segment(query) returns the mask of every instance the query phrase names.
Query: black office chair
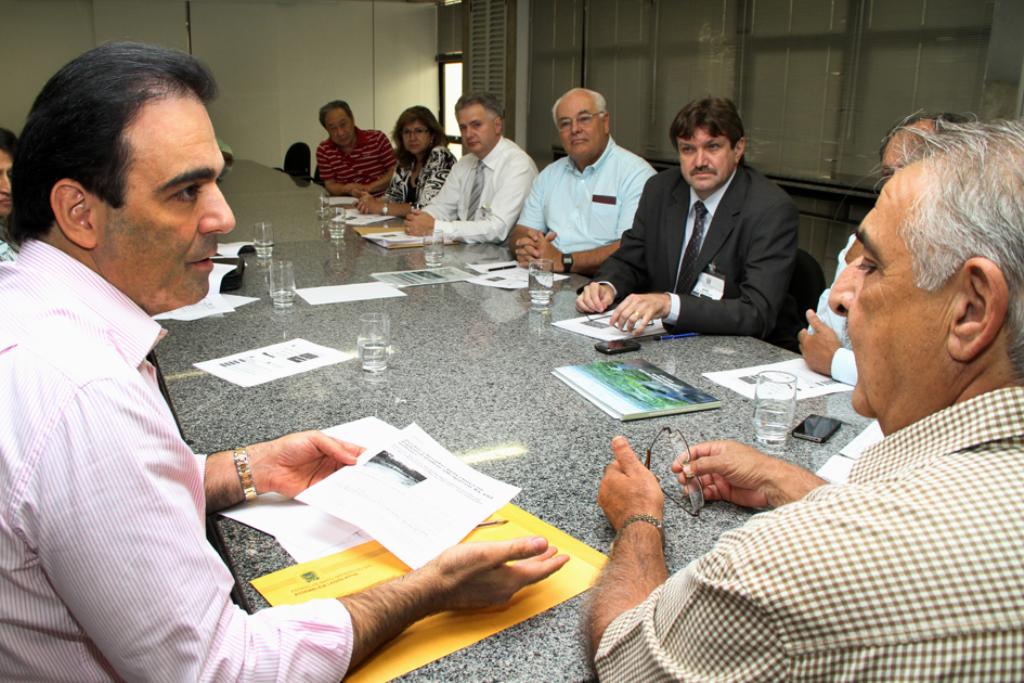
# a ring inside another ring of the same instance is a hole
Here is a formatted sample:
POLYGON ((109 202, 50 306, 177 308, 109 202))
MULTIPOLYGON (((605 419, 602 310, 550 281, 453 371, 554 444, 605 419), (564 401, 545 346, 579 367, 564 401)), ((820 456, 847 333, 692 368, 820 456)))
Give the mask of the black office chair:
POLYGON ((283 167, 278 169, 294 177, 306 180, 310 180, 311 154, 309 146, 303 142, 296 142, 289 147, 285 155, 283 167))
POLYGON ((789 287, 789 293, 796 301, 801 317, 807 309, 816 309, 819 297, 826 287, 824 272, 817 260, 807 252, 802 249, 798 249, 796 262, 789 287))

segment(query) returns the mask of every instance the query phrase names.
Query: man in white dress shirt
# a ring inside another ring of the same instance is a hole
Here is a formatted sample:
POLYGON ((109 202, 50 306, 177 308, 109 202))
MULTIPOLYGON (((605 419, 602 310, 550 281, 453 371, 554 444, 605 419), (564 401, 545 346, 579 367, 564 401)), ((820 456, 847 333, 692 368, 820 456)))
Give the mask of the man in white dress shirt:
POLYGON ((147 357, 166 332, 150 316, 200 300, 206 293, 218 236, 234 228, 234 218, 216 182, 225 167, 205 105, 216 89, 210 73, 187 54, 131 43, 107 43, 71 61, 44 86, 29 115, 15 160, 15 212, 9 234, 22 249, 17 263, 0 265, 0 296, 6 311, 0 322, 0 381, 7 409, 0 413, 0 475, 4 488, 0 517, 0 680, 338 680, 369 653, 417 619, 437 611, 502 603, 522 586, 545 577, 565 563, 542 538, 457 546, 416 572, 357 594, 246 613, 231 603, 232 574, 205 539, 205 513, 272 491, 291 497, 341 467, 353 464, 360 449, 313 430, 206 456, 191 452, 160 392, 158 372, 147 357))
POLYGON ((504 110, 493 94, 465 94, 456 102, 455 110, 463 140, 463 149, 467 152, 452 169, 442 189, 429 205, 421 211, 413 211, 405 219, 406 232, 415 235, 427 235, 440 228, 447 238, 470 243, 503 242, 516 222, 537 173, 536 166, 530 157, 512 141, 503 137, 504 110))

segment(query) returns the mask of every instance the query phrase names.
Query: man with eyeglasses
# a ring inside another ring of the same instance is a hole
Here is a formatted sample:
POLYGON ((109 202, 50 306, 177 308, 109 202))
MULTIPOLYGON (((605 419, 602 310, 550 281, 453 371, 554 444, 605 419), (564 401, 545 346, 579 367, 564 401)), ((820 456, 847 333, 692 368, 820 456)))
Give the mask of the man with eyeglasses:
POLYGON ((1024 122, 948 124, 941 135, 909 129, 922 143, 921 158, 896 171, 856 234, 863 253, 845 269, 831 292, 831 309, 846 317, 860 375, 851 400, 859 414, 876 417, 886 438, 860 455, 846 485, 830 485, 809 471, 733 441, 698 444, 671 466, 683 482, 702 487, 703 499, 768 510, 721 536, 713 549, 669 577, 663 553, 662 490, 623 437, 618 437, 597 499, 618 534, 609 562, 591 593, 587 629, 599 678, 611 680, 1024 680, 1024 349, 1024 122))
MULTIPOLYGON (((830 289, 826 289, 820 296, 816 312, 809 310, 805 312, 809 327, 798 334, 800 352, 811 369, 846 384, 855 385, 857 381, 857 370, 844 318, 833 313, 829 306, 830 289)), ((930 113, 918 112, 903 119, 891 128, 883 139, 879 151, 881 166, 879 183, 884 184, 897 170, 905 165, 917 149, 920 138, 906 130, 911 128, 929 132, 941 132, 947 123, 969 123, 973 117, 952 113, 930 113)), ((833 282, 837 281, 848 263, 852 263, 861 253, 860 245, 855 240, 856 235, 851 235, 837 257, 837 267, 833 282)))
POLYGON ((652 320, 661 319, 669 331, 756 336, 795 349, 800 319, 794 299, 787 293, 796 258, 798 216, 796 207, 783 190, 744 163, 746 140, 741 119, 732 101, 722 98, 706 98, 689 103, 676 115, 668 134, 679 155, 679 168, 664 170, 646 184, 631 228, 622 235, 620 248, 608 258, 577 298, 576 306, 583 313, 602 313, 618 302, 609 324, 640 336, 652 320))
POLYGON ((616 144, 610 135, 610 118, 605 99, 599 92, 575 87, 562 95, 553 106, 552 115, 567 156, 547 166, 534 182, 518 223, 509 236, 509 247, 513 257, 524 267, 533 259, 545 258, 553 261, 556 272, 591 274, 618 248, 620 235, 631 226, 644 185, 655 172, 646 161, 616 144))
POLYGON ((365 130, 357 127, 349 104, 341 100, 334 100, 322 106, 319 111, 319 121, 330 137, 320 143, 315 153, 320 176, 329 194, 357 196, 366 192, 375 195, 382 193, 388 185, 396 165, 395 153, 386 135, 379 130, 365 130))

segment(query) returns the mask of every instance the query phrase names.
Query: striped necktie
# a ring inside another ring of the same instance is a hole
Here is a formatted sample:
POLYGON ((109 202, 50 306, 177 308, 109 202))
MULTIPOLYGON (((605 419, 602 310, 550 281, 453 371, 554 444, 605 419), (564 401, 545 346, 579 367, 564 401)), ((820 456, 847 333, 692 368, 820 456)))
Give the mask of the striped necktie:
POLYGON ((673 290, 677 292, 680 286, 690 288, 689 284, 692 276, 703 241, 708 212, 704 204, 698 200, 694 205, 694 224, 691 236, 686 246, 673 290))
POLYGON ((476 216, 479 207, 485 180, 485 172, 486 168, 482 162, 478 161, 476 168, 473 186, 472 186, 466 219, 473 220, 476 216))

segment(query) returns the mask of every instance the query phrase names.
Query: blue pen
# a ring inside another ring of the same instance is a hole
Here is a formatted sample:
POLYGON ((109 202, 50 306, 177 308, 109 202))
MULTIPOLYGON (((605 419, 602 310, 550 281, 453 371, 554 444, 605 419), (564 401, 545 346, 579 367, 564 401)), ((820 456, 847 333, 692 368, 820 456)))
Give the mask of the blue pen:
POLYGON ((694 332, 686 332, 688 333, 671 334, 667 334, 659 335, 653 338, 654 340, 659 341, 671 340, 692 337, 698 336, 698 333, 694 332))

